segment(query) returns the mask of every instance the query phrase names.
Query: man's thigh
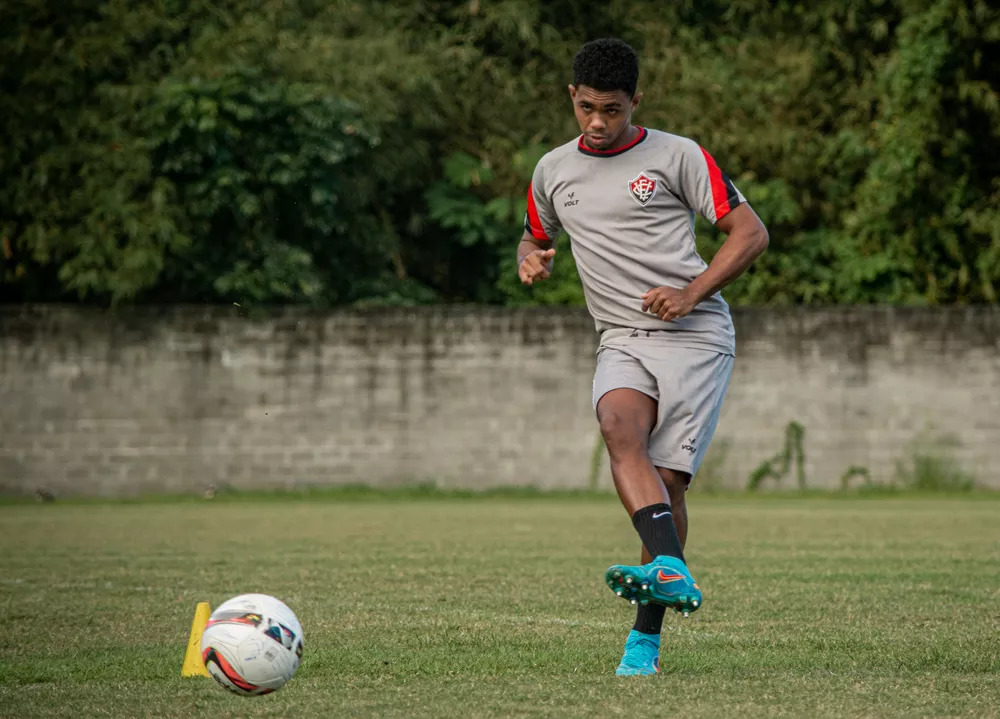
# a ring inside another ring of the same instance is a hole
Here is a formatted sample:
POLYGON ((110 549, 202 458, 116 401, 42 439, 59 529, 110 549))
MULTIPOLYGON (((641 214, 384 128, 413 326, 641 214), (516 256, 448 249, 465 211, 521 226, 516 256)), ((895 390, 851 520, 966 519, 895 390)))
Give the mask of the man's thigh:
POLYGON ((651 433, 649 441, 649 452, 653 465, 695 475, 713 438, 732 371, 734 356, 708 350, 679 347, 671 347, 644 359, 647 369, 656 377, 659 395, 656 424, 651 433))
POLYGON ((618 389, 633 389, 650 397, 654 402, 658 400, 659 390, 657 381, 640 360, 624 351, 613 347, 601 347, 598 354, 593 384, 592 404, 596 411, 601 400, 608 392, 618 389))
POLYGON ((650 458, 655 466, 686 473, 694 476, 713 437, 732 370, 734 357, 709 350, 682 347, 645 335, 637 336, 615 337, 613 343, 599 348, 593 386, 593 404, 596 410, 602 398, 612 390, 627 388, 643 393, 656 402, 656 420, 651 430, 648 442, 650 458))

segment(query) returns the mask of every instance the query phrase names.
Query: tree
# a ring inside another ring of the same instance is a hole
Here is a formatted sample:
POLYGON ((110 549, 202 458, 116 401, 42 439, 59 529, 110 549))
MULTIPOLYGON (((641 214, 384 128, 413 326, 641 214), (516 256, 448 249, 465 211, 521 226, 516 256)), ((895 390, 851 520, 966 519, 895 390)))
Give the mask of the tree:
MULTIPOLYGON (((710 150, 767 223, 771 247, 725 294, 731 302, 765 304, 860 302, 946 303, 996 301, 1000 270, 1000 102, 997 92, 1000 11, 983 0, 829 0, 806 4, 787 0, 681 0, 641 14, 621 0, 593 7, 567 2, 437 0, 429 2, 266 0, 251 7, 237 2, 90 3, 19 0, 0 6, 0 133, 0 298, 19 300, 303 302, 321 305, 450 301, 505 303, 583 303, 570 257, 561 250, 556 281, 527 291, 516 283, 511 266, 530 170, 541 153, 576 136, 566 91, 573 52, 585 41, 604 34, 623 37, 640 51, 643 100, 636 121, 693 138, 710 150)), ((709 260, 724 239, 700 222, 699 250, 709 260)))

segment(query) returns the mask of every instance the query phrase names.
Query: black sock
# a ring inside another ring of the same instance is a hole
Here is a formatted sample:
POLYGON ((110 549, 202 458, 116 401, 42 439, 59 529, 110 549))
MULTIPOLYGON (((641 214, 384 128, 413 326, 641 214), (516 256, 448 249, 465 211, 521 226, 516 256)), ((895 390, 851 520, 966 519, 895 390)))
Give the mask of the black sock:
POLYGON ((648 605, 640 605, 637 610, 636 620, 633 629, 646 634, 659 635, 661 631, 666 608, 662 605, 649 603, 648 605))
POLYGON ((683 553, 669 505, 662 502, 639 509, 632 517, 632 522, 643 544, 651 556, 656 557, 662 555, 676 557, 684 561, 683 553))
MULTIPOLYGON (((654 556, 665 555, 679 557, 683 562, 683 554, 669 505, 661 503, 640 509, 632 517, 633 523, 647 551, 654 556)), ((666 607, 656 604, 638 606, 633 629, 646 634, 660 635, 666 607)))

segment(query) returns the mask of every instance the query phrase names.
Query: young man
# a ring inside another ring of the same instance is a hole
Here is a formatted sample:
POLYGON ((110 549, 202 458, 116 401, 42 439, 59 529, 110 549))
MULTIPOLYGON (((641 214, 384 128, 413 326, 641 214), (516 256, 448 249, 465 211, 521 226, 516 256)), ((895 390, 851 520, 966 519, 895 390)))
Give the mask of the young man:
POLYGON ((734 332, 729 310, 718 291, 741 274, 769 244, 764 225, 710 155, 693 140, 633 125, 631 118, 643 95, 637 92, 638 60, 632 48, 620 40, 604 39, 585 44, 575 57, 569 94, 583 135, 545 155, 537 164, 529 190, 525 232, 517 250, 519 276, 526 286, 548 278, 555 253, 552 243, 562 229, 568 232, 587 303, 600 336, 593 390, 594 407, 609 454, 615 488, 642 542, 641 566, 615 565, 608 569, 605 580, 616 594, 638 605, 636 620, 617 671, 619 675, 653 674, 658 671, 660 631, 666 607, 687 614, 699 607, 703 598, 684 561, 683 550, 687 534, 685 492, 713 436, 733 365, 734 332), (709 266, 697 254, 694 231, 694 211, 705 217, 728 236, 709 266))

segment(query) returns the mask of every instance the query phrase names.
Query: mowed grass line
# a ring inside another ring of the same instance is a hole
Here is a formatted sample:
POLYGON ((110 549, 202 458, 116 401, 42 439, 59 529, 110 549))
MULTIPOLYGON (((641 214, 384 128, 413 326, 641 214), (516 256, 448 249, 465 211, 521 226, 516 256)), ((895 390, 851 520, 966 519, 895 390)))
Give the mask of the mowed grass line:
POLYGON ((686 621, 672 615, 665 625, 659 677, 620 680, 612 675, 634 612, 601 583, 607 564, 637 557, 637 542, 626 515, 613 498, 275 500, 250 502, 0 506, 0 716, 130 717, 151 716, 396 716, 400 717, 631 716, 997 716, 1000 706, 1000 502, 989 498, 741 499, 692 496, 689 562, 706 594, 706 606, 686 621), (307 638, 303 665, 293 682, 273 696, 249 699, 228 695, 208 679, 180 679, 179 672, 194 605, 251 591, 269 592, 285 600, 301 618, 307 638))

